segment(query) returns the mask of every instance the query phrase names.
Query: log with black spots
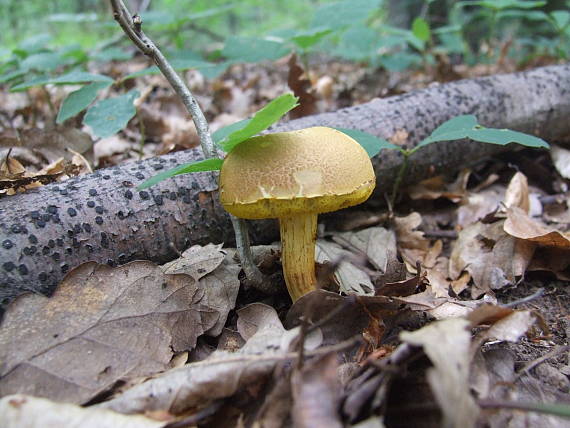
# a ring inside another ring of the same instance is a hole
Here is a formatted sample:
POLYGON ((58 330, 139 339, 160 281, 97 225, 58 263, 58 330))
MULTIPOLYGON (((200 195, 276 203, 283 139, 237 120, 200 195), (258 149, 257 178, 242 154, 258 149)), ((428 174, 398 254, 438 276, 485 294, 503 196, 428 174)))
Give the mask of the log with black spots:
MULTIPOLYGON (((142 191, 137 190, 138 185, 155 174, 183 163, 202 159, 201 151, 194 149, 100 170, 94 173, 0 199, 0 303, 3 308, 19 294, 29 291, 50 295, 68 271, 87 261, 118 265, 137 259, 147 259, 160 263, 173 259, 189 245, 224 242, 231 245, 233 237, 230 221, 218 201, 216 173, 198 173, 179 176, 142 191)), ((483 126, 517 130, 535 135, 551 142, 570 142, 570 64, 540 68, 522 73, 499 75, 432 86, 428 88, 328 113, 302 118, 275 126, 273 132, 319 126, 357 129, 388 139, 402 129, 408 133, 408 147, 413 147, 444 121, 461 114, 474 114, 483 126)), ((408 183, 436 174, 453 172, 505 148, 500 146, 469 141, 453 141, 428 145, 410 158, 410 167, 404 179, 408 183)), ((398 151, 384 150, 373 159, 378 185, 371 202, 383 200, 385 192, 390 191, 403 157, 398 151)), ((255 243, 265 243, 279 237, 275 221, 253 222, 252 238, 255 243)))

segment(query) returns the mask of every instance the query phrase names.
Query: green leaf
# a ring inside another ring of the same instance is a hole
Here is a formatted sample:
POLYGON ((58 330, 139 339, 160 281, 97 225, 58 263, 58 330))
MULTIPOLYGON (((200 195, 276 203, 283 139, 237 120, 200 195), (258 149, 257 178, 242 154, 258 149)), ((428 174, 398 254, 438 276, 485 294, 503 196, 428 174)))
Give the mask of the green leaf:
POLYGON ((95 135, 102 138, 108 137, 115 134, 126 126, 132 117, 137 113, 133 102, 140 95, 138 90, 132 90, 126 94, 118 97, 110 98, 100 101, 90 108, 84 118, 83 123, 91 127, 95 135))
POLYGON ((424 42, 430 41, 431 35, 430 28, 428 23, 424 18, 418 17, 413 20, 412 26, 412 31, 413 35, 424 42))
POLYGON ((41 77, 35 78, 15 86, 9 90, 13 92, 24 90, 34 86, 41 86, 47 84, 54 84, 58 85, 75 84, 91 82, 107 82, 111 83, 114 81, 110 77, 81 71, 75 71, 54 78, 50 77, 41 77))
POLYGON ((232 133, 236 131, 244 128, 252 119, 245 119, 240 121, 239 121, 229 125, 221 128, 214 132, 212 136, 214 142, 217 144, 226 138, 232 133))
POLYGON ((383 149, 398 150, 402 149, 398 146, 393 144, 384 139, 382 139, 368 133, 353 129, 339 128, 334 128, 339 131, 349 136, 359 143, 366 151, 371 159, 373 157, 377 154, 383 149))
POLYGON ((161 173, 154 176, 142 183, 137 188, 138 190, 142 190, 152 186, 164 180, 177 175, 196 172, 200 172, 220 170, 224 160, 217 158, 211 158, 205 160, 184 164, 177 167, 161 173))
POLYGON ((510 8, 526 9, 530 9, 546 5, 546 1, 532 1, 510 0, 486 0, 484 1, 477 1, 463 2, 466 4, 473 5, 477 5, 493 10, 502 10, 510 8))
POLYGON ((417 145, 414 151, 428 144, 441 141, 449 141, 467 138, 480 142, 502 145, 506 145, 510 143, 517 143, 528 147, 541 148, 549 148, 549 145, 541 139, 530 135, 506 129, 485 128, 479 125, 475 116, 471 115, 463 115, 451 119, 445 122, 433 131, 431 135, 417 145))
POLYGON ((313 28, 315 29, 296 33, 291 39, 300 49, 305 50, 313 46, 322 40, 326 36, 332 32, 332 29, 313 28))
POLYGON ((228 153, 232 150, 239 144, 261 132, 279 120, 289 111, 298 105, 298 98, 290 94, 284 94, 273 100, 256 113, 244 126, 232 132, 218 143, 221 148, 228 153))
POLYGON ((345 0, 332 3, 328 3, 321 6, 315 11, 315 15, 312 22, 311 27, 321 27, 324 25, 332 29, 354 25, 362 24, 371 14, 379 9, 383 0, 345 0))
POLYGON ((93 102, 97 96, 98 91, 111 85, 109 82, 95 82, 85 86, 80 89, 69 94, 62 103, 56 121, 59 124, 81 112, 93 102))
POLYGON ((570 23, 570 12, 562 10, 556 10, 558 11, 554 11, 549 14, 556 27, 560 30, 562 30, 567 27, 570 23))
POLYGON ((42 72, 51 71, 68 63, 69 62, 58 53, 54 52, 41 52, 30 55, 20 62, 20 67, 25 70, 36 70, 42 72))
POLYGON ((449 120, 445 122, 439 126, 431 133, 430 137, 437 137, 447 133, 459 130, 468 130, 472 129, 478 125, 476 116, 472 115, 460 115, 449 120))
POLYGON ((377 32, 367 27, 361 27, 351 27, 342 34, 339 46, 334 52, 335 54, 340 56, 343 58, 355 61, 366 61, 375 55, 378 48, 379 38, 377 32))
POLYGON ((469 133, 468 137, 476 141, 494 144, 505 145, 511 143, 515 143, 534 148, 549 148, 549 145, 542 139, 523 133, 506 129, 494 129, 482 128, 473 130, 469 133))
POLYGON ((226 41, 221 53, 225 58, 241 62, 254 63, 266 60, 275 60, 284 56, 290 52, 290 49, 281 42, 277 41, 251 37, 237 36, 231 36, 226 41))

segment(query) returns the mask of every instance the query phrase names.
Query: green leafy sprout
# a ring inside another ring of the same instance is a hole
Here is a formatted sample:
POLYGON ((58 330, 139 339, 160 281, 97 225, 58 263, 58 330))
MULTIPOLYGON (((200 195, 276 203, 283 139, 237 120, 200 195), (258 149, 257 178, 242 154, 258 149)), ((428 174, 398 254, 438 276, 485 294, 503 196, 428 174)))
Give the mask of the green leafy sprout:
MULTIPOLYGON (((486 128, 480 125, 474 115, 462 115, 451 119, 438 126, 432 133, 412 149, 405 149, 383 139, 359 130, 342 128, 335 128, 359 142, 371 158, 375 156, 383 149, 398 150, 403 154, 404 160, 395 182, 391 198, 393 204, 396 195, 409 161, 410 156, 427 145, 437 142, 457 140, 465 138, 484 143, 503 145, 514 143, 533 148, 549 148, 548 144, 542 139, 523 133, 505 129, 486 128)), ((247 144, 250 138, 265 130, 270 126, 278 121, 288 112, 298 105, 298 99, 290 94, 284 94, 269 103, 255 114, 252 118, 240 121, 220 129, 213 134, 213 139, 217 146, 226 153, 230 153, 240 144, 247 144)), ((215 158, 184 164, 154 176, 138 186, 139 190, 145 189, 173 176, 189 173, 221 170, 223 159, 215 158)))

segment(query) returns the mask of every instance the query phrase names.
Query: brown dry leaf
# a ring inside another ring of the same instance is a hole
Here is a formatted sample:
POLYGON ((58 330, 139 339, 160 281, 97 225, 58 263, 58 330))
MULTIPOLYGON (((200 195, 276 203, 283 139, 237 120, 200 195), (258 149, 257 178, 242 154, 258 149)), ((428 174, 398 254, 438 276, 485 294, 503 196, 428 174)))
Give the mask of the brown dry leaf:
POLYGON ((458 175, 457 179, 453 183, 447 184, 442 176, 437 176, 424 180, 408 189, 409 196, 413 199, 425 199, 432 200, 440 198, 446 198, 453 202, 459 202, 466 196, 467 190, 467 184, 471 171, 468 169, 463 169, 458 175))
POLYGON ((288 82, 288 86, 299 99, 299 105, 289 113, 291 119, 299 118, 313 114, 317 112, 316 103, 317 99, 312 93, 310 80, 304 77, 305 72, 301 66, 297 62, 297 58, 296 54, 292 54, 288 62, 289 67, 288 82))
POLYGON ((35 128, 20 130, 19 139, 7 138, 0 139, 0 158, 6 157, 7 149, 12 148, 11 156, 17 159, 25 166, 33 165, 36 169, 40 169, 47 164, 53 162, 62 157, 68 160, 72 160, 73 154, 67 149, 70 149, 85 156, 91 162, 93 158, 92 153, 93 141, 89 135, 77 129, 68 127, 59 126, 52 129, 43 129, 35 128))
POLYGON ((570 235, 546 226, 531 218, 521 209, 517 207, 512 207, 507 210, 507 218, 504 224, 504 231, 510 235, 517 238, 535 243, 540 246, 544 246, 570 250, 570 235))
POLYGON ((19 297, 8 309, 0 329, 0 356, 1 368, 0 395, 18 392, 78 403, 83 403, 110 386, 118 379, 152 374, 167 368, 174 353, 194 348, 197 337, 217 324, 218 314, 214 309, 201 303, 205 293, 191 277, 184 275, 165 275, 159 267, 150 262, 133 262, 116 268, 90 263, 83 264, 69 273, 51 298, 30 294, 19 297))
POLYGON ((388 264, 394 262, 397 258, 396 236, 394 232, 381 227, 372 227, 355 232, 345 232, 332 235, 333 240, 348 250, 354 250, 355 255, 362 254, 366 255, 367 260, 379 271, 385 273, 387 269, 388 264))
POLYGON ((334 277, 339 282, 340 291, 349 294, 370 295, 374 295, 374 287, 368 274, 363 270, 359 268, 352 263, 344 260, 354 257, 351 253, 335 243, 324 240, 318 240, 316 247, 316 261, 321 264, 328 263, 340 263, 334 273, 334 277))
POLYGON ((337 355, 333 353, 311 361, 303 366, 302 370, 293 372, 291 381, 294 404, 291 412, 294 426, 301 428, 326 427, 337 428, 343 427, 338 410, 341 392, 337 374, 338 364, 337 355))
POLYGON ((222 263, 226 256, 226 252, 222 250, 222 244, 209 244, 205 246, 195 245, 187 249, 179 258, 167 263, 163 264, 161 268, 165 274, 187 274, 197 281, 204 276, 213 271, 222 263))
POLYGON ((500 185, 494 185, 486 189, 475 193, 473 193, 468 195, 457 211, 457 219, 456 224, 461 227, 466 227, 482 219, 491 213, 496 211, 499 207, 504 198, 505 190, 504 186, 500 185))
POLYGON ((45 399, 19 394, 4 397, 0 401, 0 425, 4 428, 69 428, 73 427, 90 428, 158 428, 164 426, 164 422, 153 420, 140 415, 124 415, 109 410, 92 408, 83 408, 73 404, 63 403, 58 403, 45 399))
POLYGON ((529 212, 530 204, 529 194, 528 181, 525 175, 519 172, 517 172, 510 181, 505 193, 503 204, 506 208, 516 207, 527 213, 529 212))
POLYGON ((307 312, 307 308, 311 307, 311 317, 309 321, 316 322, 328 316, 333 312, 338 314, 320 327, 323 337, 323 345, 333 345, 361 334, 363 330, 369 326, 371 317, 382 319, 396 312, 400 305, 395 299, 383 296, 368 296, 348 297, 322 290, 317 290, 303 296, 294 303, 288 313, 285 322, 285 326, 290 329, 300 324, 300 320, 307 312))
POLYGON ((278 317, 273 309, 274 315, 266 317, 268 324, 258 324, 257 329, 238 352, 216 351, 205 360, 167 371, 159 376, 128 390, 118 397, 96 406, 128 414, 162 410, 174 414, 178 414, 190 408, 208 403, 214 400, 231 396, 242 388, 261 379, 271 373, 277 362, 281 360, 287 349, 280 348, 285 329, 276 321, 278 317))
POLYGON ((479 409, 469 390, 469 372, 471 337, 468 320, 459 318, 434 322, 419 330, 412 332, 403 332, 399 335, 402 341, 415 345, 422 346, 434 367, 428 370, 427 378, 436 399, 443 413, 445 426, 463 427, 467 428, 475 426, 479 412, 479 409))
POLYGON ((472 298, 476 298, 489 291, 499 289, 510 284, 514 284, 516 277, 523 275, 532 257, 534 250, 534 245, 517 239, 506 234, 503 228, 503 220, 490 224, 476 223, 468 226, 459 233, 458 239, 454 242, 449 265, 449 274, 452 280, 457 280, 465 270, 470 274, 474 282, 471 292, 472 298))
POLYGON ((416 265, 418 261, 422 263, 422 267, 433 267, 442 248, 442 243, 440 242, 431 246, 429 240, 424 237, 424 233, 415 229, 421 225, 422 221, 421 214, 414 212, 405 217, 394 217, 394 223, 397 240, 398 250, 404 261, 409 272, 416 273, 416 265))

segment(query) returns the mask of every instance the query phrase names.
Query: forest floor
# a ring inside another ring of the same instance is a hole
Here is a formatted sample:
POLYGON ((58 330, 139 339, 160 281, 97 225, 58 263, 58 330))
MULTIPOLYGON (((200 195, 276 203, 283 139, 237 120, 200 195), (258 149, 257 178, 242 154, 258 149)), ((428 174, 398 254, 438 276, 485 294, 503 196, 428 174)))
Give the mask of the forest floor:
MULTIPOLYGON (((186 250, 177 261, 159 267, 145 261, 114 268, 85 264, 71 271, 51 299, 26 294, 13 303, 0 327, 0 342, 13 346, 0 359, 5 366, 0 382, 0 394, 25 393, 88 406, 82 409, 35 402, 29 397, 0 403, 10 424, 26 409, 28 416, 80 414, 85 426, 106 426, 101 412, 106 408, 122 413, 144 415, 137 426, 295 426, 423 427, 477 423, 493 427, 570 427, 570 420, 555 416, 545 404, 570 404, 570 194, 564 158, 570 152, 559 146, 550 152, 527 149, 507 152, 470 168, 435 177, 401 190, 393 209, 364 206, 336 216, 327 216, 319 235, 317 257, 322 288, 292 304, 285 292, 267 297, 245 285, 233 251, 217 244, 186 250), (183 293, 185 297, 176 304, 171 297, 183 293), (291 335, 293 327, 301 330, 300 336, 291 335), (302 347, 306 359, 297 357, 302 347)), ((141 90, 137 115, 121 133, 81 148, 68 141, 66 150, 47 128, 63 135, 63 128, 81 128, 74 119, 55 129, 45 90, 33 88, 26 93, 0 93, 2 119, 0 149, 13 147, 9 155, 4 154, 1 175, 3 199, 31 187, 109 166, 198 146, 198 137, 183 108, 162 77, 149 76, 124 83, 141 90)), ((219 78, 209 82, 196 72, 186 72, 187 79, 214 130, 247 117, 276 96, 293 89, 302 99, 302 108, 290 117, 330 111, 454 80, 519 70, 507 61, 497 66, 455 67, 443 60, 429 71, 388 73, 356 65, 327 61, 313 65, 307 77, 289 58, 270 64, 234 65, 219 78)), ((278 245, 256 247, 256 259, 263 271, 281 282, 278 245)), ((147 61, 139 59, 98 71, 117 77, 145 68, 147 61)), ((53 105, 58 105, 72 87, 47 88, 53 105)), ((109 421, 109 426, 127 426, 128 418, 109 421)), ((80 129, 93 142, 87 128, 80 129)))

